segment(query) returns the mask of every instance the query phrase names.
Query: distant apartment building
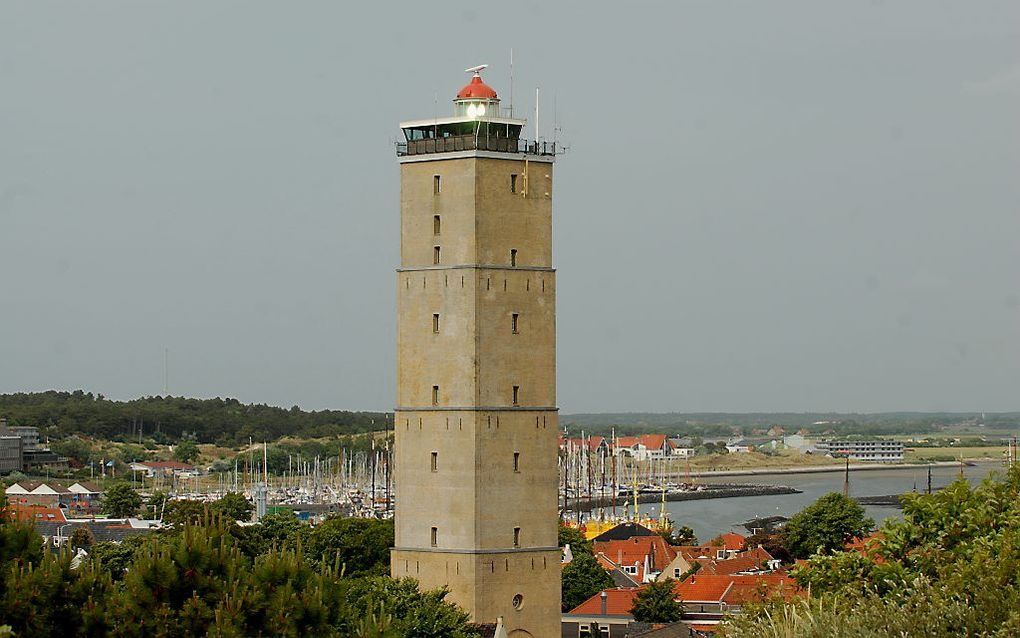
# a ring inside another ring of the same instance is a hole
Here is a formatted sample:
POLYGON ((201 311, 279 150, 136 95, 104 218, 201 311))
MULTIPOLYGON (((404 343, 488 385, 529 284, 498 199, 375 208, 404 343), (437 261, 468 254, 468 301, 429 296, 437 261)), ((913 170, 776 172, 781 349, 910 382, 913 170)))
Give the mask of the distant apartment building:
POLYGON ((20 471, 22 467, 22 445, 21 438, 14 434, 0 430, 0 473, 4 474, 16 471, 20 471))
POLYGON ((68 459, 59 455, 40 445, 40 438, 38 428, 29 426, 8 426, 5 418, 0 418, 0 473, 9 473, 15 471, 32 471, 46 468, 55 469, 68 469, 68 459))
POLYGON ((23 450, 32 451, 40 449, 40 438, 38 428, 30 426, 11 426, 7 428, 16 435, 20 437, 23 450))
POLYGON ((899 441, 875 439, 871 440, 830 440, 820 441, 816 446, 821 453, 840 458, 849 458, 850 460, 884 462, 902 462, 904 458, 904 444, 899 441))

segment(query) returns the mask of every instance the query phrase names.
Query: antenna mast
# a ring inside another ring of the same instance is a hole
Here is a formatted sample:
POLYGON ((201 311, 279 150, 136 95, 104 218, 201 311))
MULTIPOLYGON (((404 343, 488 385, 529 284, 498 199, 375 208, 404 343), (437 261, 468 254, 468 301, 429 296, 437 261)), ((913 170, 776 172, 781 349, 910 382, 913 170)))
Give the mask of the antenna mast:
POLYGON ((511 120, 513 117, 513 51, 511 47, 510 52, 509 79, 509 116, 511 120))
POLYGON ((539 118, 539 89, 540 88, 536 87, 535 98, 535 141, 537 146, 540 137, 539 118))

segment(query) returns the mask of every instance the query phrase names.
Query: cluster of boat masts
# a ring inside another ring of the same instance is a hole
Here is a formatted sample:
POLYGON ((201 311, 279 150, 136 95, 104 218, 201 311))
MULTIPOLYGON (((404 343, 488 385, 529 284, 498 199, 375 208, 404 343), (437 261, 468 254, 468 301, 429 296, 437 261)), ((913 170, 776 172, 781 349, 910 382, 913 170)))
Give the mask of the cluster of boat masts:
MULTIPOLYGON (((167 489, 178 499, 213 501, 230 491, 244 493, 263 507, 283 507, 296 510, 335 511, 358 517, 392 518, 394 508, 393 449, 388 444, 361 450, 342 449, 337 456, 305 458, 297 455, 289 455, 286 470, 270 473, 267 446, 250 448, 248 459, 238 458, 232 471, 216 473, 216 484, 211 486, 208 475, 156 480, 152 489, 167 489)), ((665 505, 668 495, 700 491, 707 487, 691 478, 689 463, 685 475, 676 471, 675 460, 659 459, 638 462, 584 446, 567 445, 559 456, 560 512, 562 520, 578 525, 599 521, 606 522, 637 521, 657 527, 669 526, 665 505), (659 495, 662 500, 657 520, 639 514, 639 500, 648 503, 648 495, 659 495)))
POLYGON ((698 483, 692 475, 689 460, 685 459, 684 469, 679 468, 680 460, 667 457, 650 458, 640 462, 625 455, 614 454, 603 447, 595 448, 582 436, 580 445, 568 440, 559 458, 560 472, 561 517, 568 525, 593 530, 612 527, 622 522, 638 522, 647 527, 667 530, 672 527, 666 505, 669 495, 704 491, 708 486, 698 483), (641 515, 639 502, 650 502, 649 496, 658 496, 660 503, 658 517, 648 513, 641 515))
POLYGON ((268 450, 264 447, 259 453, 252 450, 247 460, 237 459, 233 470, 215 474, 216 484, 211 486, 209 476, 176 476, 153 482, 153 490, 165 489, 172 493, 172 498, 213 502, 228 492, 239 492, 251 498, 260 512, 277 507, 320 514, 340 512, 348 516, 375 518, 391 518, 393 514, 392 450, 388 446, 374 447, 370 451, 342 449, 337 456, 304 458, 298 455, 289 455, 286 471, 269 472, 268 450))

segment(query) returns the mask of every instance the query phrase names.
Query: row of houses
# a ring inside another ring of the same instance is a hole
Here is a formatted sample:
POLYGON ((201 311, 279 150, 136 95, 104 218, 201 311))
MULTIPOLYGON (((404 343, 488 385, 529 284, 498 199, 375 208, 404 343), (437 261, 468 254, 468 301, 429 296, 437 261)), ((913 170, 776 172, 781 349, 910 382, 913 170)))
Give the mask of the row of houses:
MULTIPOLYGON (((724 534, 703 545, 672 546, 661 535, 631 522, 593 539, 593 551, 598 562, 612 576, 615 587, 601 592, 562 616, 562 637, 567 638, 586 636, 621 637, 639 635, 638 624, 630 613, 635 597, 648 583, 673 578, 677 599, 684 604, 684 617, 669 635, 694 636, 712 634, 725 615, 738 612, 743 604, 774 596, 791 597, 799 594, 798 587, 781 563, 760 546, 748 547, 746 537, 735 533, 724 534)), ((569 548, 565 553, 565 560, 571 559, 569 548)))
POLYGON ((614 439, 600 436, 573 438, 560 437, 560 448, 567 452, 584 449, 598 456, 608 456, 613 454, 629 457, 639 461, 656 460, 668 458, 686 458, 694 455, 695 451, 690 438, 671 438, 664 434, 646 434, 631 436, 621 436, 614 439))
POLYGON ((23 506, 32 506, 52 509, 67 510, 75 515, 90 516, 99 513, 103 491, 97 484, 87 481, 79 481, 67 486, 54 482, 18 481, 7 487, 5 493, 8 504, 23 506))
MULTIPOLYGON (((707 439, 703 442, 725 447, 727 452, 735 454, 762 451, 794 450, 804 454, 817 454, 860 461, 903 462, 905 449, 903 442, 884 439, 869 439, 851 440, 829 439, 815 441, 800 433, 785 435, 779 427, 768 431, 767 436, 707 439)), ((665 434, 646 434, 611 438, 596 436, 576 438, 560 438, 561 449, 568 453, 574 450, 586 450, 597 456, 608 456, 614 454, 642 461, 689 458, 695 455, 696 449, 691 438, 672 438, 665 434)))
POLYGON ((149 533, 162 527, 161 521, 132 518, 114 519, 74 518, 70 509, 27 503, 17 503, 9 502, 1 514, 9 519, 31 523, 43 542, 54 547, 60 547, 66 544, 78 528, 86 528, 97 542, 110 542, 119 543, 129 537, 149 533))

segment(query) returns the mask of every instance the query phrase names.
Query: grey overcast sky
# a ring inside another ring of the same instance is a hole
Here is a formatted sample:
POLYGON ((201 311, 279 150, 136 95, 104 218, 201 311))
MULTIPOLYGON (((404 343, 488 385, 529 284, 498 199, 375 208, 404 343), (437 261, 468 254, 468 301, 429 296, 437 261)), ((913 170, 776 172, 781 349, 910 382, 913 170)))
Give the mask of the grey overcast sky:
POLYGON ((530 115, 535 86, 542 87, 542 131, 551 138, 554 118, 571 150, 557 164, 554 210, 558 300, 558 395, 562 411, 1018 410, 1020 398, 1020 2, 1006 1, 800 1, 404 3, 290 2, 204 0, 55 2, 0 0, 0 392, 81 388, 119 399, 161 393, 163 347, 168 347, 170 393, 312 408, 391 409, 395 394, 395 268, 398 261, 398 166, 393 147, 398 121, 446 114, 469 65, 490 63, 486 78, 506 100, 509 50, 514 50, 515 106, 530 115))

